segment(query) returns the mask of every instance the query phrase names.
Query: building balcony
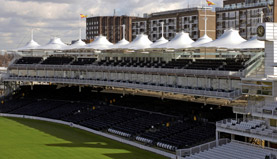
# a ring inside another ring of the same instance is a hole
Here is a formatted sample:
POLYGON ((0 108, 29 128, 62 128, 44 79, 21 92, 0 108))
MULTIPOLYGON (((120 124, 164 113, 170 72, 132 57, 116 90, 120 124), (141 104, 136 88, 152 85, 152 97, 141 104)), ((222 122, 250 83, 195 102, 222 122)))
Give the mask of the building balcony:
POLYGON ((169 26, 173 26, 177 25, 173 22, 168 23, 169 26))
POLYGON ((216 9, 217 13, 218 12, 231 10, 238 9, 257 7, 264 7, 268 5, 273 5, 273 2, 261 2, 257 3, 249 3, 244 5, 232 7, 225 8, 227 7, 224 8, 218 7, 216 9))
POLYGON ((208 89, 202 88, 203 89, 197 88, 197 89, 190 87, 184 87, 163 83, 154 83, 150 81, 148 82, 139 82, 135 80, 137 79, 121 79, 119 80, 111 79, 108 77, 91 78, 87 78, 83 75, 79 75, 79 77, 73 77, 75 78, 58 76, 50 77, 28 76, 10 76, 5 78, 5 81, 26 81, 47 82, 53 83, 76 84, 94 85, 101 86, 107 86, 123 88, 140 89, 144 90, 164 92, 171 93, 185 94, 192 95, 210 97, 218 98, 233 99, 239 96, 240 96, 240 90, 235 90, 228 92, 220 92, 216 90, 213 91, 208 89))
POLYGON ((266 125, 265 121, 263 120, 240 120, 226 119, 216 123, 216 129, 218 132, 222 132, 236 135, 253 138, 257 138, 263 140, 272 142, 276 143, 277 141, 277 130, 272 129, 266 125))
POLYGON ((246 23, 244 22, 245 23, 240 23, 240 27, 246 27, 246 23))
POLYGON ((240 16, 240 19, 246 19, 246 17, 247 16, 244 15, 240 16))
POLYGON ((274 103, 270 104, 264 104, 264 106, 260 107, 256 107, 251 109, 251 107, 247 108, 250 109, 252 111, 252 115, 255 116, 260 117, 273 119, 277 119, 277 103, 274 103))
POLYGON ((137 28, 144 29, 145 27, 145 25, 142 25, 137 28))

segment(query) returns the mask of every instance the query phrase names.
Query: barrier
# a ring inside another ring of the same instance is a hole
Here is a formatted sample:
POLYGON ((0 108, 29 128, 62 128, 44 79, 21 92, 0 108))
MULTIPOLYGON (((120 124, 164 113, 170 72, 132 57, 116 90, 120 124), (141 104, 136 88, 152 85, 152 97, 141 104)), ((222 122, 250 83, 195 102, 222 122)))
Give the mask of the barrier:
POLYGON ((147 84, 148 85, 142 84, 130 83, 106 81, 101 81, 85 79, 61 78, 49 78, 29 77, 7 77, 3 80, 8 81, 15 81, 15 80, 19 81, 34 82, 32 81, 41 82, 46 82, 57 83, 70 84, 74 83, 75 84, 94 85, 99 86, 106 86, 124 88, 140 89, 152 91, 156 91, 169 93, 186 94, 196 95, 200 96, 211 97, 215 98, 219 97, 227 99, 233 99, 239 97, 241 94, 241 90, 235 90, 232 92, 221 92, 213 91, 201 90, 189 89, 172 87, 162 86, 153 85, 147 84))
MULTIPOLYGON (((211 149, 218 146, 216 144, 217 141, 216 140, 208 143, 207 143, 194 147, 186 149, 178 149, 176 152, 176 154, 178 157, 187 156, 193 155, 197 153, 211 149)), ((219 139, 219 146, 229 143, 230 141, 231 140, 225 138, 223 139, 219 139)), ((182 158, 177 158, 180 159, 182 158)))
POLYGON ((97 135, 105 137, 119 142, 133 146, 138 148, 152 152, 169 158, 174 159, 176 158, 176 155, 160 150, 143 145, 115 136, 98 131, 82 126, 75 124, 71 122, 67 122, 59 120, 46 118, 32 116, 24 115, 10 114, 0 113, 0 116, 5 117, 23 118, 28 119, 44 121, 61 124, 76 128, 89 132, 93 133, 97 135))

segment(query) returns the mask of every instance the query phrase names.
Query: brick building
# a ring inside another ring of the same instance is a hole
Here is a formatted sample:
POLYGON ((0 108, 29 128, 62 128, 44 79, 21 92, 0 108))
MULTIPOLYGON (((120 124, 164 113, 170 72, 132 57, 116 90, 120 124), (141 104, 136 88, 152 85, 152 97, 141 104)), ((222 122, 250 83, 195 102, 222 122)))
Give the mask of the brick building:
POLYGON ((216 19, 217 33, 216 31, 217 37, 218 37, 222 35, 225 29, 233 28, 237 30, 240 30, 240 34, 243 38, 248 39, 256 35, 256 30, 257 24, 261 22, 261 16, 263 17, 263 21, 272 22, 274 17, 274 13, 273 0, 224 0, 223 3, 223 8, 216 8, 216 19))
MULTIPOLYGON (((205 14, 205 8, 199 7, 190 8, 153 13, 149 15, 144 15, 144 18, 138 18, 133 20, 132 25, 132 34, 134 39, 136 35, 143 33, 148 35, 151 41, 156 41, 162 36, 161 29, 162 31, 161 22, 164 22, 164 37, 170 40, 174 37, 176 32, 184 31, 189 33, 191 38, 195 40, 204 35, 205 29, 205 24, 204 20, 205 14)), ((208 19, 207 24, 207 33, 209 37, 215 39, 216 35, 215 28, 216 30, 216 14, 210 8, 206 8, 206 14, 208 19)))
POLYGON ((124 24, 126 27, 126 31, 125 36, 126 40, 131 41, 132 41, 132 20, 136 18, 137 17, 123 16, 97 16, 95 17, 88 17, 86 20, 86 38, 89 39, 95 39, 95 37, 101 35, 106 36, 109 41, 113 43, 117 43, 119 41, 123 38, 123 32, 122 25, 124 24))

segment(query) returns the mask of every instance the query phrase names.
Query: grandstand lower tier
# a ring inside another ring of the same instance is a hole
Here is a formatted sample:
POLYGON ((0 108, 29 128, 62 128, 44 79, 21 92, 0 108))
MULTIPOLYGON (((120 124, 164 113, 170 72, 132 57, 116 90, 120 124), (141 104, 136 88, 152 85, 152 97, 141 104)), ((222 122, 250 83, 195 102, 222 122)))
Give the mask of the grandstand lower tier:
POLYGON ((185 159, 224 159, 265 159, 269 159, 273 158, 274 155, 276 159, 277 151, 273 151, 272 149, 266 149, 248 144, 240 142, 235 141, 231 141, 231 142, 221 146, 216 147, 212 149, 205 151, 186 157, 185 159))
POLYGON ((84 89, 80 92, 74 87, 57 88, 56 86, 34 86, 31 90, 31 86, 23 86, 12 96, 6 98, 0 106, 0 113, 17 114, 35 116, 61 120, 70 122, 100 131, 102 131, 117 135, 151 146, 155 146, 172 151, 182 148, 189 148, 215 139, 215 121, 226 117, 227 116, 232 116, 231 109, 223 108, 218 109, 214 106, 204 106, 196 103, 192 106, 187 102, 170 100, 166 101, 156 98, 131 96, 123 97, 122 95, 101 93, 99 92, 94 93, 89 89, 84 89), (212 115, 214 113, 218 113, 218 116, 212 115))

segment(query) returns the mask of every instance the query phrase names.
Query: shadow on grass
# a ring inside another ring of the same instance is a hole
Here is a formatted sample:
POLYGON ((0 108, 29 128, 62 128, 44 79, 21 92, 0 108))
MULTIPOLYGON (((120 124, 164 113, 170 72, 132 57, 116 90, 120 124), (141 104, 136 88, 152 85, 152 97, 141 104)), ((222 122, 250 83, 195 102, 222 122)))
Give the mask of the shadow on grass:
POLYGON ((135 159, 165 159, 165 157, 160 156, 147 151, 142 150, 125 144, 120 143, 116 141, 106 138, 75 128, 71 128, 71 127, 59 124, 46 122, 42 121, 31 120, 27 119, 8 118, 26 126, 30 127, 50 135, 67 141, 72 143, 69 143, 46 144, 46 146, 61 147, 79 148, 81 147, 86 148, 115 149, 119 150, 122 149, 130 152, 128 153, 108 153, 102 154, 113 159, 130 159, 128 158, 135 159))

